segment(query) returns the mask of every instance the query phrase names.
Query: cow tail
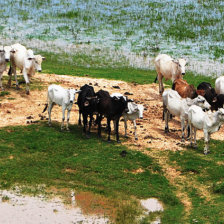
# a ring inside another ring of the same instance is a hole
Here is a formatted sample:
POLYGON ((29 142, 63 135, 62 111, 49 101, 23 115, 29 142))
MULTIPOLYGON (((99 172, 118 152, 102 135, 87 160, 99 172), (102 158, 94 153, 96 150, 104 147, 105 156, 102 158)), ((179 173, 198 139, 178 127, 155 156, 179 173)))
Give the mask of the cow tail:
POLYGON ((156 83, 158 79, 158 77, 157 75, 154 81, 154 83, 156 83))
POLYGON ((172 90, 175 90, 175 82, 173 82, 172 86, 172 90))
POLYGON ((47 104, 46 102, 45 107, 42 113, 43 113, 47 110, 48 106, 48 94, 47 97, 47 104))
POLYGON ((8 75, 11 76, 12 74, 12 69, 11 64, 8 72, 8 75))

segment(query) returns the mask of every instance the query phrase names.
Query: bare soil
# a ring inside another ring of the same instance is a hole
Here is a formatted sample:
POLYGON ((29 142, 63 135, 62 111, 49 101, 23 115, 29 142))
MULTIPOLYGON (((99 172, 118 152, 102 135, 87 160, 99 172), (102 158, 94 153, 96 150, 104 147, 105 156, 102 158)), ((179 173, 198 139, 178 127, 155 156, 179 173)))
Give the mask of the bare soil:
MULTIPOLYGON (((27 125, 40 120, 42 116, 48 117, 47 112, 41 114, 45 105, 47 97, 47 88, 50 84, 55 83, 67 88, 74 88, 79 89, 82 85, 87 84, 93 85, 95 91, 102 89, 107 90, 110 94, 117 92, 124 94, 126 91, 134 95, 127 96, 136 102, 144 105, 144 118, 137 121, 137 126, 138 140, 135 141, 133 125, 130 121, 128 127, 128 140, 123 142, 123 143, 135 148, 142 149, 147 148, 163 150, 182 150, 184 146, 189 144, 189 142, 182 143, 180 138, 181 134, 180 123, 179 118, 176 117, 169 122, 170 128, 170 133, 164 133, 164 122, 162 119, 162 102, 161 97, 158 92, 158 84, 153 84, 139 85, 132 83, 128 83, 121 81, 117 81, 102 79, 96 79, 85 77, 76 77, 63 75, 47 74, 36 74, 33 79, 33 83, 40 83, 42 87, 41 90, 31 90, 30 95, 26 95, 24 88, 17 90, 13 87, 5 90, 10 92, 11 94, 0 98, 0 127, 16 125, 27 125), (113 88, 119 85, 120 89, 113 88)), ((62 114, 60 106, 54 106, 52 113, 52 121, 61 122, 62 114)), ((75 104, 72 109, 70 121, 71 125, 78 123, 78 106, 75 104)), ((211 138, 219 140, 224 140, 224 128, 222 127, 220 131, 213 134, 211 138)), ((124 130, 123 123, 121 120, 119 129, 121 136, 124 136, 124 130)), ((197 137, 199 138, 203 137, 202 131, 197 131, 197 137)), ((96 132, 96 127, 92 129, 96 132)))

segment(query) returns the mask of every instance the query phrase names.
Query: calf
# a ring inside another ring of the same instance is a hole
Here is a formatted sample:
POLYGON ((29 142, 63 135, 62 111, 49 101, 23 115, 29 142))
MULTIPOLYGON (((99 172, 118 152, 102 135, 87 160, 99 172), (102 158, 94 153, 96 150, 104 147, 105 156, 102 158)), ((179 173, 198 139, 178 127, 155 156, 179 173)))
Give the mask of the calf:
POLYGON ((168 55, 164 54, 159 54, 155 59, 155 64, 157 75, 157 76, 154 82, 156 82, 158 77, 159 83, 159 93, 162 94, 164 90, 163 83, 162 81, 163 77, 167 80, 172 80, 173 83, 177 78, 182 78, 182 75, 185 75, 185 69, 186 63, 187 63, 185 59, 179 59, 176 61, 168 55))
POLYGON ((48 87, 48 90, 47 103, 43 111, 43 114, 46 110, 48 106, 49 121, 48 119, 49 126, 51 126, 51 113, 52 109, 55 104, 62 106, 62 119, 61 130, 65 129, 64 128, 65 112, 66 108, 67 110, 67 122, 66 129, 69 130, 69 126, 70 112, 75 99, 75 94, 80 92, 80 90, 70 89, 65 89, 62 87, 58 85, 53 84, 48 87))
MULTIPOLYGON (((143 105, 134 103, 135 102, 128 102, 128 112, 124 112, 122 115, 124 119, 125 135, 126 138, 127 136, 127 121, 129 120, 133 122, 134 126, 134 130, 135 140, 138 140, 137 133, 136 119, 138 118, 143 119, 143 113, 144 109, 143 105)), ((120 93, 115 93, 110 95, 112 96, 110 97, 122 97, 126 100, 128 99, 120 93)), ((114 121, 114 130, 116 130, 116 125, 114 121)))
POLYGON ((78 97, 77 103, 79 107, 79 125, 81 125, 81 115, 82 113, 84 126, 83 131, 86 135, 88 137, 90 137, 90 131, 92 123, 94 113, 97 113, 97 107, 98 99, 95 94, 93 87, 86 84, 80 88, 81 91, 78 97), (87 135, 86 133, 86 128, 88 120, 87 121, 89 115, 90 119, 89 120, 89 127, 87 135))
POLYGON ((178 93, 176 91, 172 90, 166 90, 163 94, 162 96, 163 100, 163 104, 165 120, 165 132, 169 132, 168 122, 169 118, 169 114, 180 117, 181 123, 182 137, 182 141, 184 141, 185 119, 186 120, 188 117, 188 110, 191 105, 197 105, 203 108, 204 109, 210 109, 210 106, 203 96, 199 96, 194 99, 184 98, 182 99, 178 93))
POLYGON ((3 73, 6 69, 6 62, 5 55, 5 51, 3 46, 1 46, 0 49, 0 87, 3 92, 4 89, 2 85, 2 77, 3 73))
POLYGON ((203 82, 199 84, 197 88, 197 90, 198 94, 204 96, 205 98, 212 107, 213 110, 213 105, 216 100, 216 97, 217 95, 214 88, 212 88, 211 84, 207 82, 203 82), (200 89, 200 93, 199 91, 200 89))
POLYGON ((223 108, 217 109, 219 110, 213 113, 211 112, 206 113, 199 107, 195 105, 194 105, 189 108, 188 117, 188 122, 190 129, 190 136, 191 146, 193 145, 192 142, 192 126, 194 129, 194 145, 196 148, 196 133, 197 129, 203 130, 204 134, 204 140, 205 144, 204 149, 204 154, 206 155, 209 151, 209 147, 210 135, 215 132, 219 130, 224 121, 224 110, 223 108))
POLYGON ((19 89, 19 87, 17 79, 16 68, 18 68, 22 71, 26 84, 26 94, 29 94, 29 77, 30 77, 35 74, 35 70, 37 70, 41 71, 41 66, 42 60, 46 59, 43 56, 41 61, 40 58, 41 57, 37 56, 34 55, 32 50, 27 50, 23 45, 19 44, 15 44, 11 46, 10 62, 11 64, 8 74, 10 77, 9 76, 9 81, 8 83, 10 87, 11 85, 11 77, 13 72, 14 74, 17 89, 19 89))
POLYGON ((98 134, 100 138, 101 136, 101 121, 103 116, 105 116, 107 119, 108 135, 108 140, 110 143, 110 138, 111 130, 110 121, 113 120, 115 121, 116 127, 116 131, 115 129, 116 134, 116 138, 117 142, 121 142, 119 140, 119 124, 120 116, 121 118, 123 112, 127 112, 128 111, 127 106, 128 101, 126 100, 122 97, 111 97, 107 91, 99 90, 96 94, 99 100, 99 103, 97 104, 98 118, 97 117, 98 125, 98 134))
POLYGON ((189 85, 185 80, 179 78, 175 80, 173 84, 172 89, 177 91, 182 98, 189 98, 193 99, 194 98, 198 96, 196 95, 198 95, 196 90, 193 85, 189 85))

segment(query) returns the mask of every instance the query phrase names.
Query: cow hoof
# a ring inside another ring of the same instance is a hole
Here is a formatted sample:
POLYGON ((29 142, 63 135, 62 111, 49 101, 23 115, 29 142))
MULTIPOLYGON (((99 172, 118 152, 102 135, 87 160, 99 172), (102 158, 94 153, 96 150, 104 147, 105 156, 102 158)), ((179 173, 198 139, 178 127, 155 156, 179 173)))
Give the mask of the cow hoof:
POLYGON ((122 142, 119 140, 116 142, 120 144, 122 142))
POLYGON ((66 129, 67 132, 70 132, 70 129, 66 129))
POLYGON ((128 136, 125 136, 125 138, 128 138, 128 136))
POLYGON ((183 142, 184 144, 185 140, 184 137, 183 139, 182 137, 181 142, 183 142))
POLYGON ((137 136, 136 138, 135 136, 135 140, 138 140, 137 136))
POLYGON ((18 86, 16 86, 16 90, 20 90, 20 87, 18 86))
POLYGON ((26 91, 26 94, 29 95, 31 93, 28 91, 26 91))
POLYGON ((111 143, 111 140, 107 140, 108 143, 111 143))
POLYGON ((195 149, 199 148, 198 147, 197 144, 193 145, 194 150, 195 149))
POLYGON ((165 133, 169 133, 169 129, 165 129, 164 133, 165 131, 165 133))

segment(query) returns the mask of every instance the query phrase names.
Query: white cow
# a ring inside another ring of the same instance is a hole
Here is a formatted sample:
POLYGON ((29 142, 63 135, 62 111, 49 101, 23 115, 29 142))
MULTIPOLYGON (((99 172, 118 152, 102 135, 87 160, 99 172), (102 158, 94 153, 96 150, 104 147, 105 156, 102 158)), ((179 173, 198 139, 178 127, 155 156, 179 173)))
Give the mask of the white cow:
POLYGON ((224 94, 224 76, 220 76, 222 77, 217 78, 215 82, 215 92, 218 94, 224 94))
POLYGON ((5 53, 4 46, 0 46, 0 87, 3 92, 4 89, 2 85, 2 77, 3 73, 6 69, 6 64, 5 53))
POLYGON ((11 77, 12 73, 14 73, 16 84, 17 89, 19 88, 17 78, 16 72, 16 68, 18 68, 22 71, 26 84, 26 93, 29 94, 29 76, 31 76, 35 74, 35 70, 41 71, 41 64, 43 59, 44 61, 44 57, 42 57, 42 61, 38 59, 42 56, 36 55, 37 56, 34 55, 32 50, 27 50, 23 45, 16 43, 18 44, 11 45, 11 51, 10 58, 11 66, 8 74, 10 76, 8 84, 11 86, 11 77))
POLYGON ((6 62, 9 62, 10 60, 10 53, 12 49, 12 47, 10 46, 4 46, 5 54, 5 58, 6 62))
POLYGON ((51 113, 52 109, 55 104, 62 106, 62 119, 61 130, 65 129, 64 128, 65 112, 66 108, 67 110, 67 122, 66 129, 69 130, 69 126, 70 112, 72 108, 75 98, 75 94, 80 92, 80 90, 70 89, 65 89, 62 87, 58 85, 53 84, 48 87, 47 103, 43 111, 43 114, 46 110, 48 106, 49 121, 48 119, 49 126, 51 126, 51 113))
POLYGON ((180 117, 181 123, 182 137, 182 141, 184 141, 185 119, 186 121, 188 117, 188 110, 191 105, 197 105, 203 108, 204 109, 210 109, 210 105, 203 96, 199 96, 193 99, 187 98, 181 98, 177 91, 173 90, 165 90, 162 96, 163 100, 163 104, 165 120, 165 132, 169 132, 168 122, 170 113, 171 114, 180 117))
POLYGON ((175 60, 168 55, 164 54, 159 54, 155 59, 155 64, 157 75, 157 76, 155 80, 155 83, 158 77, 159 85, 159 93, 162 94, 164 90, 163 83, 162 81, 163 77, 167 80, 172 80, 173 83, 175 79, 180 78, 185 74, 185 67, 187 63, 185 59, 181 59, 175 60))
MULTIPOLYGON (((127 121, 129 120, 133 122, 134 126, 135 141, 136 140, 138 140, 137 133, 136 119, 138 118, 142 119, 143 117, 143 113, 144 109, 143 105, 134 103, 135 102, 128 102, 128 112, 124 112, 122 115, 124 119, 125 135, 126 138, 127 136, 127 121)), ((115 93, 111 94, 111 97, 123 97, 126 101, 127 99, 127 97, 122 95, 123 94, 118 93, 115 93)), ((116 130, 116 125, 114 121, 114 130, 116 130)))
POLYGON ((196 148, 196 133, 197 129, 203 130, 204 134, 204 140, 205 144, 204 149, 204 154, 206 155, 209 151, 209 147, 210 135, 215 132, 219 130, 221 126, 224 122, 224 110, 223 108, 217 109, 219 110, 213 113, 209 111, 210 112, 205 112, 199 107, 195 105, 194 105, 189 108, 188 117, 188 122, 190 129, 190 134, 191 146, 193 145, 192 142, 192 126, 194 129, 194 145, 196 148))

